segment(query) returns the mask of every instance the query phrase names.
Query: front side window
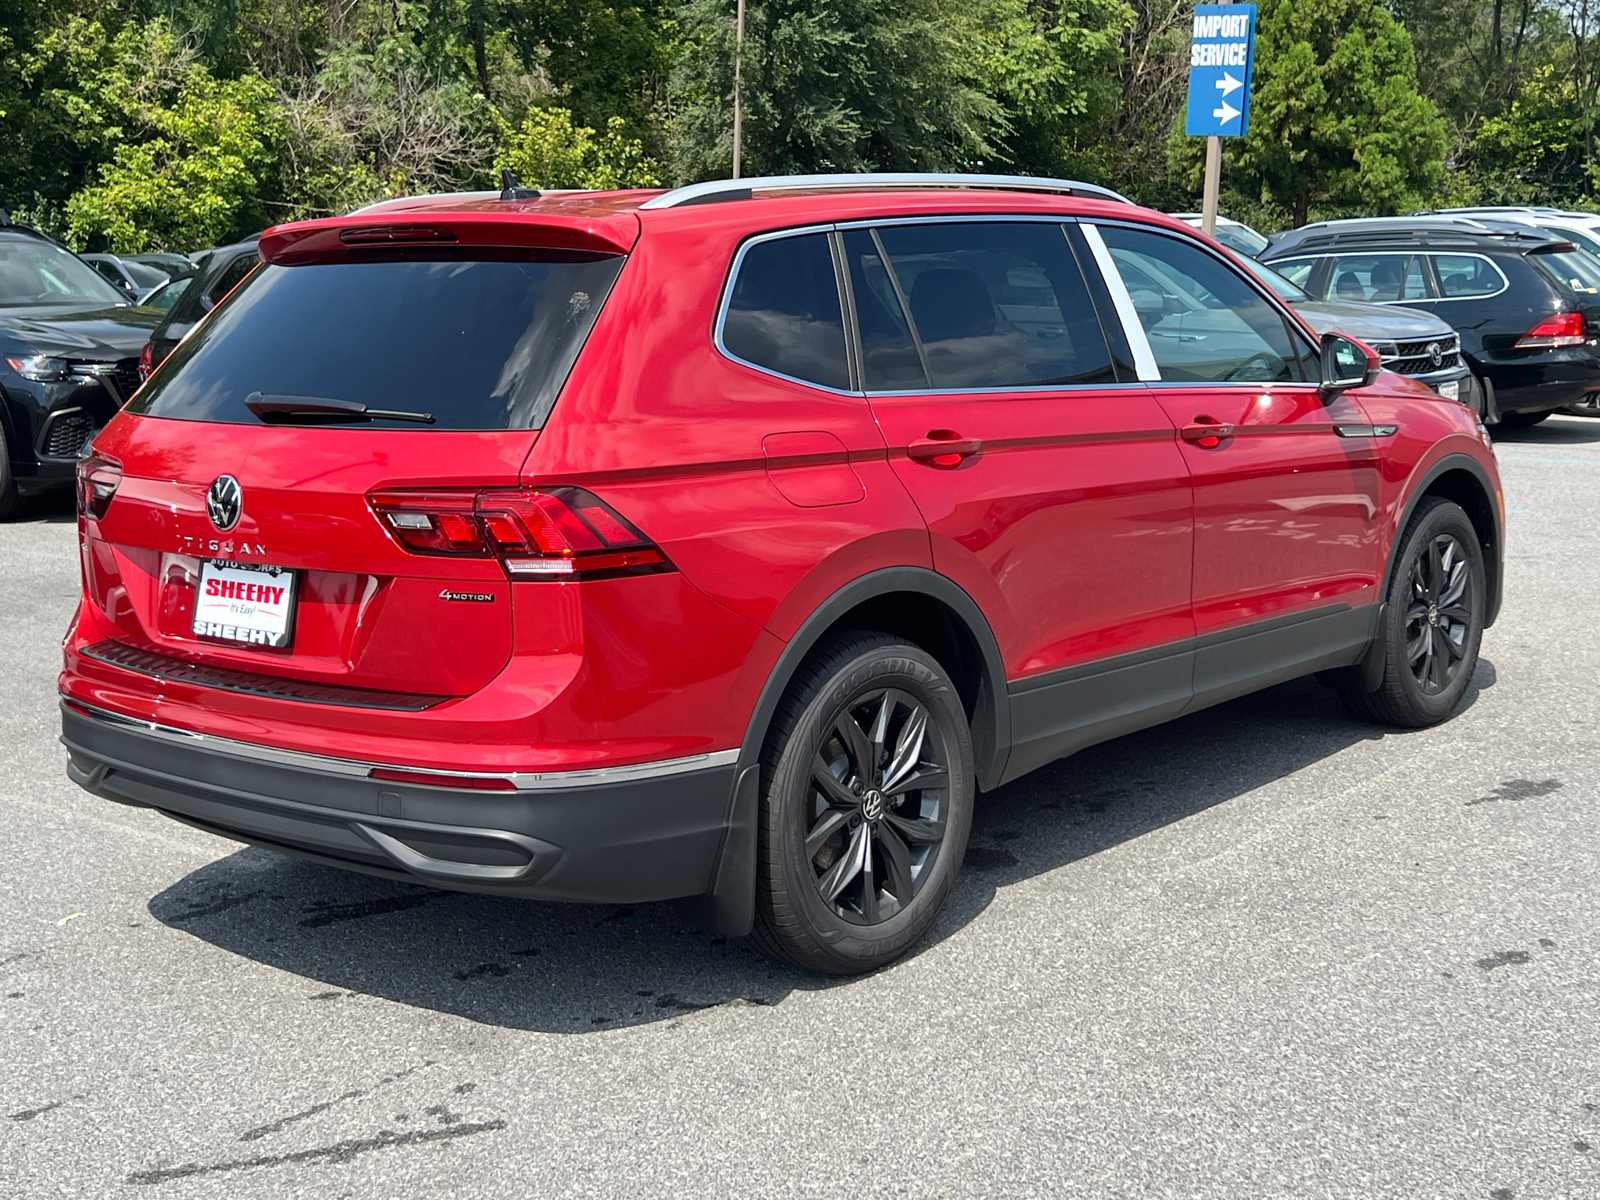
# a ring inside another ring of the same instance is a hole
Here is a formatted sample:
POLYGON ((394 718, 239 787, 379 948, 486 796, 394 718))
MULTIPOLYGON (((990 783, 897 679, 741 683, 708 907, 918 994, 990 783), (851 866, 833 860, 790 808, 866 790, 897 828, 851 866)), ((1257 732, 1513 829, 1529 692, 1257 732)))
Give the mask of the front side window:
POLYGON ((1123 226, 1105 225, 1099 228, 1147 339, 1163 382, 1304 382, 1308 349, 1291 335, 1282 315, 1243 277, 1197 245, 1173 237, 1123 226))
POLYGON ((1332 261, 1325 299, 1344 301, 1381 303, 1427 299, 1429 294, 1421 257, 1404 254, 1343 255, 1332 261))
POLYGON ((1483 297, 1495 295, 1507 286, 1506 281, 1491 261, 1478 255, 1436 255, 1433 260, 1441 298, 1450 299, 1483 297))
POLYGON ((821 232, 773 239, 752 244, 740 260, 722 326, 722 346, 736 358, 779 374, 843 391, 850 386, 842 310, 828 234, 821 232))
POLYGON ((1274 260, 1270 265, 1273 270, 1296 286, 1309 291, 1314 270, 1319 260, 1315 258, 1295 259, 1274 260))
POLYGON ((371 427, 458 430, 528 429, 541 427, 622 267, 620 256, 531 251, 526 256, 501 260, 418 260, 349 262, 263 267, 246 288, 234 290, 179 347, 127 407, 151 416, 242 424, 264 423, 260 403, 273 397, 350 404, 431 417, 431 421, 374 419, 371 427))
MULTIPOLYGON (((863 357, 870 366, 875 347, 897 348, 906 374, 913 370, 903 356, 904 336, 896 331, 904 325, 918 341, 931 388, 945 390, 1112 383, 1116 380, 1106 339, 1074 255, 1059 224, 1039 222, 934 222, 884 226, 875 231, 892 271, 876 284, 873 270, 860 235, 847 243, 862 329, 863 357), (886 340, 874 342, 881 330, 886 340)), ((883 390, 870 381, 867 390, 883 390)))

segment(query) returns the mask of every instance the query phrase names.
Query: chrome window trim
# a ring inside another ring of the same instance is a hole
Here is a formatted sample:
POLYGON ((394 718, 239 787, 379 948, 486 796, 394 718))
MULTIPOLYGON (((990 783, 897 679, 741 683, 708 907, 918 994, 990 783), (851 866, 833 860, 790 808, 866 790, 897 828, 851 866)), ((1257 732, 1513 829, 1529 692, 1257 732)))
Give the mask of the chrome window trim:
POLYGON ((1026 213, 943 213, 893 217, 853 219, 836 223, 835 228, 842 232, 853 230, 920 224, 1022 223, 1038 223, 1060 225, 1080 223, 1080 218, 1074 215, 1026 213))
MULTIPOLYGON (((1276 264, 1319 259, 1336 260, 1343 257, 1426 257, 1431 259, 1443 256, 1478 259, 1489 264, 1501 281, 1501 287, 1494 292, 1462 296, 1432 296, 1381 301, 1364 299, 1358 303, 1400 306, 1483 300, 1499 296, 1510 288, 1510 282, 1493 258, 1476 251, 1465 250, 1458 252, 1437 248, 1421 247, 1413 250, 1379 250, 1368 252, 1347 249, 1333 252, 1316 252, 1297 255, 1291 254, 1266 263, 1276 269, 1276 264)), ((1436 279, 1437 265, 1430 264, 1436 279)), ((1329 297, 1313 297, 1326 302, 1329 297)))
MULTIPOLYGON (((213 751, 256 761, 365 779, 375 769, 416 772, 467 780, 497 779, 510 781, 519 792, 611 785, 672 776, 694 771, 733 765, 740 755, 737 748, 665 760, 620 766, 541 772, 476 772, 338 758, 307 752, 293 751, 204 734, 114 712, 74 699, 61 697, 63 710, 165 742, 213 751)), ((375 779, 374 784, 391 782, 375 779)))
MULTIPOLYGON (((865 394, 858 389, 841 389, 796 377, 744 359, 728 349, 723 339, 726 317, 731 306, 732 293, 744 260, 750 248, 760 244, 785 238, 833 233, 837 227, 830 223, 790 228, 751 236, 740 244, 728 272, 714 322, 712 340, 717 352, 730 361, 772 377, 837 396, 861 397, 865 394)), ((840 304, 842 321, 847 319, 847 301, 842 289, 838 260, 833 258, 836 287, 841 289, 840 304)), ((855 383, 855 373, 851 368, 850 330, 844 328, 846 366, 855 383)), ((830 239, 830 257, 833 251, 830 239)))
POLYGON ((873 391, 854 394, 863 395, 870 399, 876 397, 904 397, 945 396, 1032 393, 1046 394, 1117 389, 1148 388, 1148 383, 1140 382, 1109 382, 1101 384, 1086 384, 1022 385, 1006 387, 998 387, 939 389, 906 389, 873 391))
MULTIPOLYGON (((1151 224, 1108 218, 1095 218, 1080 220, 1080 228, 1086 231, 1100 225, 1111 225, 1143 231, 1187 242, 1213 258, 1219 265, 1231 271, 1272 308, 1286 324, 1285 333, 1291 340, 1298 334, 1306 344, 1307 351, 1312 359, 1318 359, 1319 345, 1307 331, 1304 321, 1289 304, 1280 298, 1248 269, 1242 269, 1228 258, 1198 238, 1188 237, 1176 230, 1151 224)), ((1320 387, 1320 381, 1168 381, 1159 379, 1149 381, 1151 386, 1182 387, 1186 388, 1246 386, 1251 387, 1320 387)), ((1128 311, 1142 339, 1144 332, 1132 307, 1131 294, 1128 298, 1128 311)), ((1121 280, 1107 248, 1105 261, 1120 285, 1121 280)), ((1143 371, 1136 362, 1136 368, 1143 380, 1143 371)), ((1106 265, 1102 265, 1102 273, 1106 271, 1106 265)), ((1098 239, 1098 229, 1094 229, 1098 239)))
POLYGON ((1134 358, 1135 370, 1141 385, 1161 382, 1160 372, 1146 334, 1139 320, 1129 292, 1096 224, 1092 222, 1079 222, 1080 229, 1112 300, 1114 308, 1134 358))

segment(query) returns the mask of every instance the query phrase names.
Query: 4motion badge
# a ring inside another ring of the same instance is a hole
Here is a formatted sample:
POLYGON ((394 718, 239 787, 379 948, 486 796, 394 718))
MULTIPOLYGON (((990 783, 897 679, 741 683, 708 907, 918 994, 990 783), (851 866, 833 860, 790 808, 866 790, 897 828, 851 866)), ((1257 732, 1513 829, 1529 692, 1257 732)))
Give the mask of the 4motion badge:
POLYGON ((494 593, 480 592, 468 592, 446 589, 441 591, 440 598, 449 601, 484 602, 493 602, 497 599, 494 593))

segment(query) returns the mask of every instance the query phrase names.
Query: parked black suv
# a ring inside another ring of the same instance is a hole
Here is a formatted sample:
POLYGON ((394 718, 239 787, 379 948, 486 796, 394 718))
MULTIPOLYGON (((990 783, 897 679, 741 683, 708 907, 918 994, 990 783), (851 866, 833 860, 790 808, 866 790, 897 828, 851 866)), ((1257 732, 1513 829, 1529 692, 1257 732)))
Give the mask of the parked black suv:
POLYGON ((1466 361, 1477 381, 1475 403, 1487 424, 1530 425, 1600 389, 1600 263, 1561 237, 1520 223, 1458 217, 1411 217, 1321 222, 1277 235, 1260 258, 1317 298, 1403 305, 1436 313, 1458 332, 1466 361))
POLYGON ((80 452, 139 385, 138 357, 163 313, 131 305, 127 297, 76 256, 42 233, 12 223, 0 212, 0 521, 14 515, 24 496, 73 483, 80 452))
POLYGON ((148 350, 140 361, 140 371, 145 378, 163 361, 196 324, 260 262, 255 238, 243 242, 216 248, 198 256, 198 272, 152 335, 148 350))

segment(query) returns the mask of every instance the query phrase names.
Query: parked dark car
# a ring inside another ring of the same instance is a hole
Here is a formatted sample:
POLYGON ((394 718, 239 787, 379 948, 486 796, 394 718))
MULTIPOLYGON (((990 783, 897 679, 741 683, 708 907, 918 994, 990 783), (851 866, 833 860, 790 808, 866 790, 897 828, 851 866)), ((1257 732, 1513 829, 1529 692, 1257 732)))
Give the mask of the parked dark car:
POLYGON ((158 288, 170 280, 170 275, 156 267, 107 253, 88 253, 79 256, 104 278, 123 292, 125 297, 135 303, 140 303, 158 288))
POLYGON ((1459 352, 1459 338, 1453 329, 1434 314, 1415 308, 1351 301, 1317 300, 1273 268, 1243 254, 1239 261, 1301 315, 1319 335, 1336 331, 1362 339, 1379 352, 1384 368, 1416 379, 1447 398, 1459 400, 1481 411, 1481 403, 1473 389, 1474 381, 1459 352))
POLYGON ((198 267, 186 256, 172 252, 149 252, 130 256, 123 256, 125 261, 137 262, 160 270, 170 279, 184 278, 195 274, 198 267))
POLYGON ((1481 385, 1480 412, 1486 422, 1526 427, 1600 389, 1600 263, 1565 238, 1520 223, 1452 217, 1328 221, 1276 235, 1262 259, 1316 298, 1403 305, 1436 313, 1458 332, 1467 364, 1481 385))
POLYGON ((0 520, 14 515, 23 496, 73 484, 79 452, 139 385, 138 358, 161 314, 156 310, 134 307, 127 296, 72 253, 42 233, 9 223, 0 213, 0 520))
POLYGON ((198 256, 197 272, 154 331, 139 364, 141 376, 146 377, 158 367, 195 325, 203 317, 247 275, 259 261, 256 241, 252 239, 245 242, 216 248, 198 256))

